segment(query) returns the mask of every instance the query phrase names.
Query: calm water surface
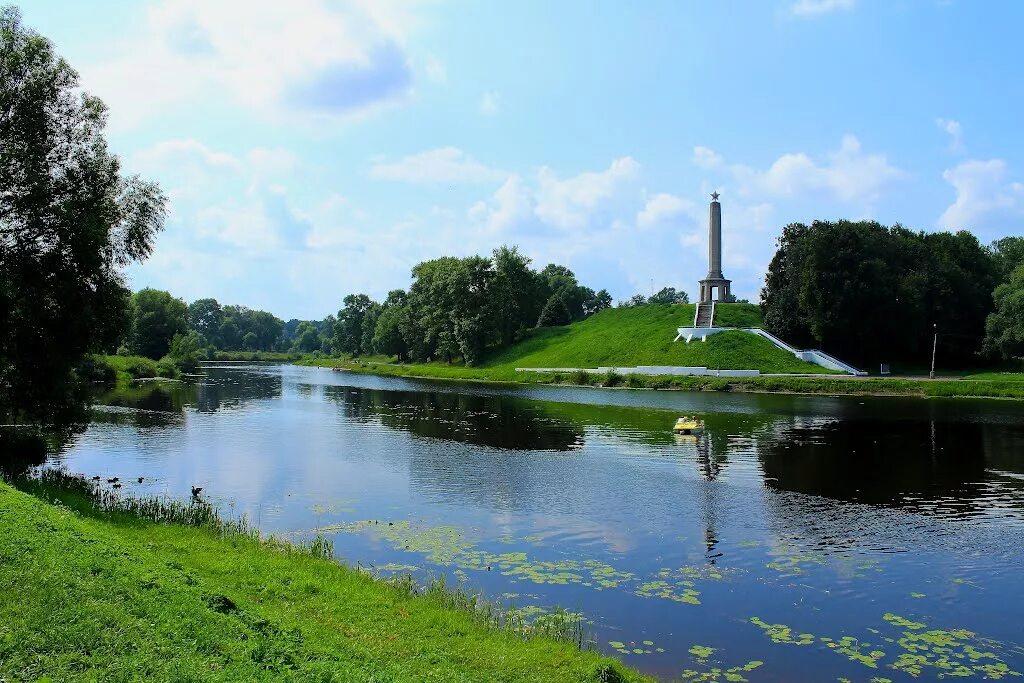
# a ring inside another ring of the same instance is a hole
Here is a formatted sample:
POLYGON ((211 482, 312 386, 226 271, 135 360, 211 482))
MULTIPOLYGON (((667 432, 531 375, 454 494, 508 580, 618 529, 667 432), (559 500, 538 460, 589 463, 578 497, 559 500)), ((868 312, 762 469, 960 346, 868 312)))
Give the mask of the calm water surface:
POLYGON ((210 366, 200 383, 136 388, 107 395, 90 428, 59 457, 72 471, 136 480, 126 492, 187 497, 193 484, 231 513, 248 515, 263 531, 305 537, 320 531, 332 537, 338 557, 384 574, 411 573, 424 581, 440 574, 539 618, 556 606, 583 613, 597 647, 664 679, 760 681, 998 679, 1017 680, 1024 668, 1024 404, 1014 402, 843 398, 451 385, 284 366, 210 366), (699 439, 671 435, 673 419, 686 412, 703 415, 709 432, 699 439))

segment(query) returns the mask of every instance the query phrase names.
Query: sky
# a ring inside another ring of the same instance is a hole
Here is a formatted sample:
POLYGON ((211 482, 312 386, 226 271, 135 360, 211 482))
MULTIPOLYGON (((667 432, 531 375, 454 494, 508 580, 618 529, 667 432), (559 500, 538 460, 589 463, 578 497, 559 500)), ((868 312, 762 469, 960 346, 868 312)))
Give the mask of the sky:
POLYGON ((586 286, 608 289, 616 300, 671 285, 694 296, 707 267, 707 206, 712 190, 722 193, 724 272, 737 296, 756 301, 781 228, 791 222, 866 218, 925 231, 971 229, 983 243, 1024 232, 1024 40, 1024 3, 1010 0, 792 0, 622 2, 315 0, 22 0, 23 22, 46 36, 80 74, 82 87, 109 105, 108 140, 127 172, 157 181, 169 198, 169 219, 149 260, 128 270, 132 287, 161 287, 188 301, 206 297, 272 311, 281 318, 319 319, 338 310, 346 293, 363 292, 381 300, 390 289, 408 287, 415 263, 445 255, 488 254, 501 244, 516 245, 540 268, 551 261, 569 266, 586 286))

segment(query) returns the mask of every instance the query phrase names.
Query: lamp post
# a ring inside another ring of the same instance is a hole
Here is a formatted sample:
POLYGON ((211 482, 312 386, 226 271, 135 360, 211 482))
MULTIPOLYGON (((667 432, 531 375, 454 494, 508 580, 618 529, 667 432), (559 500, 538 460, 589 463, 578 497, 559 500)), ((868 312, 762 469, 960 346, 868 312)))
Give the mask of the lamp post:
POLYGON ((934 335, 933 336, 933 350, 931 362, 931 368, 929 376, 931 380, 935 378, 935 366, 937 346, 937 324, 933 324, 934 335))

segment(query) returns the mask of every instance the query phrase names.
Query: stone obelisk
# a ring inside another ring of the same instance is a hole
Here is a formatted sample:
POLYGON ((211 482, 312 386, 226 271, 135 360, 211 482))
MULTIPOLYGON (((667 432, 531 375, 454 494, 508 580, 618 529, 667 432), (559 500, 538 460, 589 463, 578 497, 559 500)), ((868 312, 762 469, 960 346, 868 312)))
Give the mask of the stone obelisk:
POLYGON ((708 266, 708 272, 705 279, 699 281, 700 291, 700 303, 709 303, 713 301, 729 301, 731 297, 731 281, 724 278, 722 271, 722 245, 721 206, 718 200, 720 195, 715 192, 711 194, 712 199, 709 209, 709 228, 708 243, 709 247, 708 266))

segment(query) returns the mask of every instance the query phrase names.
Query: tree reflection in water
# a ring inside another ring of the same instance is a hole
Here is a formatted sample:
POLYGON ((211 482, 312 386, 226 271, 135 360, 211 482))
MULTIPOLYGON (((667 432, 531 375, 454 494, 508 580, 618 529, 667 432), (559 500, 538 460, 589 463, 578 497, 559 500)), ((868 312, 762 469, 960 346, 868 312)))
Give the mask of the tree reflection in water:
POLYGON ((376 421, 388 427, 410 432, 422 437, 448 440, 515 451, 567 451, 580 449, 584 442, 583 431, 570 422, 550 415, 535 403, 510 397, 400 391, 384 391, 345 386, 327 386, 324 391, 325 399, 337 402, 342 408, 346 417, 355 420, 376 421))

